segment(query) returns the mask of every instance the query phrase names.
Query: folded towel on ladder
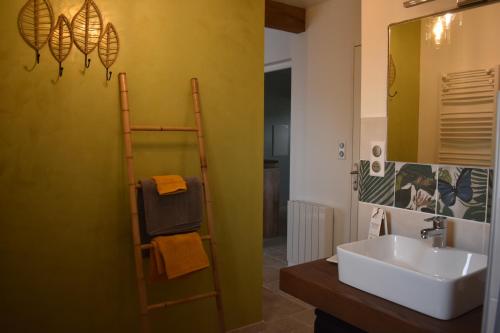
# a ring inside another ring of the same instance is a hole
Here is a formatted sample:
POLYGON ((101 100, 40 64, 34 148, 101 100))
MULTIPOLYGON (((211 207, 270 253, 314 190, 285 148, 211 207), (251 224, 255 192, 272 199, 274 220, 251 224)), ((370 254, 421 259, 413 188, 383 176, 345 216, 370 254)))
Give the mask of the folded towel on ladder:
POLYGON ((143 233, 143 242, 149 242, 149 238, 153 236, 168 235, 195 231, 199 229, 202 221, 202 184, 200 179, 196 177, 186 177, 187 188, 186 192, 169 195, 160 195, 157 191, 156 182, 152 179, 146 179, 141 181, 142 187, 138 197, 139 211, 139 216, 143 233))
POLYGON ((201 238, 197 232, 168 236, 162 236, 156 237, 152 240, 153 250, 151 269, 151 274, 152 280, 156 280, 165 276, 169 279, 178 277, 209 267, 209 260, 203 246, 201 238))
POLYGON ((163 195, 169 195, 181 193, 187 191, 187 186, 185 180, 181 176, 177 175, 163 175, 161 176, 154 176, 152 177, 156 184, 158 194, 163 195))

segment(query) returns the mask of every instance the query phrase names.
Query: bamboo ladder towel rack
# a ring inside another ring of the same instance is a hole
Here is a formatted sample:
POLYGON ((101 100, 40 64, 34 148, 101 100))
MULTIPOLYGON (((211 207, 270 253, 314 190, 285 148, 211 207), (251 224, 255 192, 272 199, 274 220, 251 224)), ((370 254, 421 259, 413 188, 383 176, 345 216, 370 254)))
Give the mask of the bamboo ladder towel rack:
POLYGON ((125 151, 128 178, 129 196, 135 261, 141 316, 141 332, 146 333, 150 331, 150 326, 148 315, 150 311, 207 298, 215 297, 218 316, 219 332, 225 332, 224 317, 216 256, 216 243, 214 231, 214 224, 212 203, 209 188, 207 169, 207 163, 201 119, 201 108, 198 82, 196 78, 191 79, 192 95, 194 107, 195 127, 173 127, 151 126, 132 126, 130 122, 130 116, 126 73, 119 73, 119 88, 125 151), (208 234, 200 238, 209 242, 212 275, 214 291, 175 300, 171 300, 153 304, 148 304, 147 295, 147 286, 144 273, 142 251, 152 249, 152 244, 141 244, 137 199, 137 191, 139 186, 135 179, 134 172, 133 157, 132 134, 135 131, 182 132, 191 132, 196 133, 199 153, 203 191, 203 199, 207 223, 208 234))

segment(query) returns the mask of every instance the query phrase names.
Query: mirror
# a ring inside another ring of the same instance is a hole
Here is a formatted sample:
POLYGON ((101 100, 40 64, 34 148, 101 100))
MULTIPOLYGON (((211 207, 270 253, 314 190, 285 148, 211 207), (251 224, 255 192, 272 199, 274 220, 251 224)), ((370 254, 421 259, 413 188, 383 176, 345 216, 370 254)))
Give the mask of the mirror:
POLYGON ((456 10, 450 12, 391 25, 389 28, 388 107, 387 159, 391 161, 490 167, 494 165, 497 98, 500 58, 500 2, 478 7, 456 10))

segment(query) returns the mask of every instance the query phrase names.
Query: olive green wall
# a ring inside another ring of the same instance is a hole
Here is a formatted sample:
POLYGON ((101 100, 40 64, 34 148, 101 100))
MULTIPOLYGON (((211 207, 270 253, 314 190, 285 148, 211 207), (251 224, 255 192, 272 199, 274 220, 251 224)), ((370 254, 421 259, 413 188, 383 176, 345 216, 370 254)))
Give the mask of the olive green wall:
MULTIPOLYGON (((106 22, 113 21, 120 35, 122 47, 119 59, 113 68, 113 81, 105 85, 105 71, 94 52, 91 68, 82 75, 83 56, 75 47, 64 65, 64 76, 56 83, 57 64, 52 58, 47 47, 42 50, 41 64, 31 73, 22 68, 33 64, 34 53, 18 35, 16 21, 24 0, 11 0, 0 4, 0 177, 0 331, 8 332, 136 332, 138 328, 138 309, 128 208, 116 74, 122 70, 128 73, 132 117, 135 123, 189 125, 193 121, 189 79, 194 75, 200 79, 209 166, 217 227, 223 296, 228 327, 232 328, 261 320, 261 289, 263 117, 263 46, 264 0, 185 0, 179 1, 147 0, 97 1, 106 22)), ((198 162, 195 141, 186 134, 134 134, 138 176, 168 173, 198 174, 198 162)), ((215 307, 213 299, 154 313, 153 322, 156 329, 171 332, 215 332, 215 307)), ((152 299, 178 296, 210 288, 209 270, 152 291, 152 299)), ((75 15, 84 0, 53 0, 55 14, 75 15)))
POLYGON ((390 49, 396 68, 396 79, 394 85, 388 92, 392 95, 397 94, 393 97, 388 97, 388 160, 397 161, 417 162, 418 154, 419 99, 420 87, 420 20, 408 23, 395 25, 391 27, 390 36, 390 49))

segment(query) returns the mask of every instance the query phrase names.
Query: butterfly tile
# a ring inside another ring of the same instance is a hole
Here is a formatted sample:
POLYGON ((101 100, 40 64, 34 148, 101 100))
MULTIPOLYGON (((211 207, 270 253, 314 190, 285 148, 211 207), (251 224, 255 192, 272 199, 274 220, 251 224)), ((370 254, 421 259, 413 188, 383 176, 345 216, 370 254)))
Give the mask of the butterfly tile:
POLYGON ((436 190, 437 166, 429 165, 406 163, 396 163, 395 205, 395 207, 431 213, 435 213, 436 207, 436 190))
POLYGON ((466 168, 451 166, 444 166, 439 168, 438 177, 438 190, 439 194, 438 209, 438 214, 453 217, 482 222, 486 220, 487 193, 488 183, 488 169, 466 168))
POLYGON ((369 175, 370 169, 370 162, 362 159, 360 170, 360 179, 359 200, 363 202, 389 206, 393 206, 394 196, 394 187, 395 163, 391 162, 385 162, 385 177, 375 177, 369 175))
POLYGON ((487 223, 491 223, 491 219, 492 207, 493 196, 494 172, 491 168, 489 171, 488 180, 488 187, 487 206, 487 212, 486 221, 487 223))

